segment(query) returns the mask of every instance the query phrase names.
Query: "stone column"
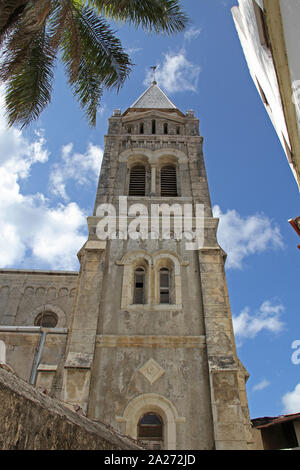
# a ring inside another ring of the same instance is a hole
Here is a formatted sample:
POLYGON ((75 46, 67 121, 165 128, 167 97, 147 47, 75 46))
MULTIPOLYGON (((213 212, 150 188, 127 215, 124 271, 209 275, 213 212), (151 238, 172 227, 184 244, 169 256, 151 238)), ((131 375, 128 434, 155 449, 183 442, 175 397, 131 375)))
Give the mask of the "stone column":
POLYGON ((91 373, 91 367, 93 362, 98 320, 100 300, 101 297, 106 241, 88 240, 79 253, 79 256, 81 265, 77 295, 75 303, 72 321, 68 339, 67 354, 64 368, 63 395, 62 399, 69 405, 75 404, 80 406, 85 411, 87 411, 91 373))
POLYGON ((152 164, 151 165, 151 195, 156 195, 156 165, 152 164))
POLYGON ((224 252, 218 247, 199 249, 199 260, 201 279, 204 315, 209 373, 213 422, 215 445, 216 450, 234 450, 247 449, 247 439, 244 418, 239 391, 239 370, 235 352, 235 344, 232 329, 231 317, 227 307, 224 271, 224 252))

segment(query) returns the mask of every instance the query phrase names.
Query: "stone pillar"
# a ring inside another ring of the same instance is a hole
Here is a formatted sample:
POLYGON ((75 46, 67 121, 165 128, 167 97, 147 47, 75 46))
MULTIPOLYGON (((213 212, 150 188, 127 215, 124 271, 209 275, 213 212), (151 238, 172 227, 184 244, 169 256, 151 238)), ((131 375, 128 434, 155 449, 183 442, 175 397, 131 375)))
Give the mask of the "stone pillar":
POLYGON ((106 242, 89 240, 79 252, 79 256, 81 267, 79 276, 77 296, 75 303, 72 321, 68 339, 67 354, 64 369, 63 394, 62 399, 69 405, 79 405, 86 413, 88 405, 91 373, 91 369, 93 361, 101 295, 106 242))
POLYGON ((156 165, 151 164, 151 195, 156 195, 156 165))
POLYGON ((199 249, 199 260, 202 288, 203 303, 209 374, 215 446, 216 450, 247 450, 247 439, 244 418, 239 391, 239 370, 235 350, 235 344, 232 329, 232 323, 226 300, 226 289, 224 283, 224 252, 218 247, 199 249))

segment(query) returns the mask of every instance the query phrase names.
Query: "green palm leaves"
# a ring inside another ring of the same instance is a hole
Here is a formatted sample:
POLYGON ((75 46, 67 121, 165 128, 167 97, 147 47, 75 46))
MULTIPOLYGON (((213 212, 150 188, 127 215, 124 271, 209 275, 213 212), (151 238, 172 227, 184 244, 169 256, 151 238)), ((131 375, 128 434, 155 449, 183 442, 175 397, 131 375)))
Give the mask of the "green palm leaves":
POLYGON ((124 21, 137 27, 142 27, 150 32, 171 34, 184 29, 187 22, 186 16, 182 13, 177 0, 4 0, 0 0, 0 81, 5 84, 6 110, 9 125, 15 124, 24 127, 37 118, 50 101, 56 60, 61 59, 65 67, 69 83, 90 124, 95 125, 97 112, 104 89, 120 88, 130 73, 132 64, 121 43, 110 27, 108 20, 124 21))

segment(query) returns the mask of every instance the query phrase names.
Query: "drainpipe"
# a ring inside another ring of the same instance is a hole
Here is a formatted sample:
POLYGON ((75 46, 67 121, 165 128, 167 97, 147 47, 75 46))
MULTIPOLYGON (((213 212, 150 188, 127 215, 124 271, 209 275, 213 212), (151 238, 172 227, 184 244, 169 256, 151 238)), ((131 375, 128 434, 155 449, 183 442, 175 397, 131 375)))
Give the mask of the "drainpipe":
POLYGON ((50 334, 66 334, 69 330, 66 328, 46 328, 38 326, 12 326, 0 325, 0 332, 11 332, 34 333, 42 333, 40 341, 38 350, 34 360, 33 368, 30 380, 30 384, 34 385, 36 378, 37 370, 40 360, 47 333, 50 334))
POLYGON ((42 335, 40 341, 38 351, 35 357, 34 361, 33 368, 30 380, 30 384, 34 385, 35 383, 36 378, 37 370, 41 356, 47 333, 48 332, 44 330, 43 332, 42 330, 42 335))

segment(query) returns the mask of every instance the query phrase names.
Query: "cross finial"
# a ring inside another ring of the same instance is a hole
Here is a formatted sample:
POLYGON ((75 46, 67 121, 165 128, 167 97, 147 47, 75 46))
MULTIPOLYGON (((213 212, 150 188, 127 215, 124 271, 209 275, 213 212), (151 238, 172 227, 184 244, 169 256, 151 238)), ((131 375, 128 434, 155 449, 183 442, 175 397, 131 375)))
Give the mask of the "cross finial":
POLYGON ((151 83, 155 84, 157 83, 156 80, 155 74, 157 67, 157 65, 153 66, 151 66, 151 68, 153 71, 153 82, 151 83))

